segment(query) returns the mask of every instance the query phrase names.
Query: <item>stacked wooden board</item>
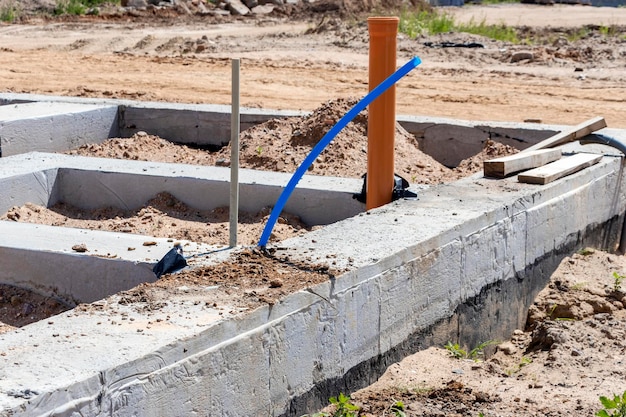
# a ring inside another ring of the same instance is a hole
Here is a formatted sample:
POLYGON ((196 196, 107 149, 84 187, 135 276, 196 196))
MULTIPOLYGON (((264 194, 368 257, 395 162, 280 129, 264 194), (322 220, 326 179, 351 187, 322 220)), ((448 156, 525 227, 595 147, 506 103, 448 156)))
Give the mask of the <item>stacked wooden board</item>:
POLYGON ((561 149, 554 147, 580 139, 595 131, 606 127, 606 123, 603 117, 596 117, 572 128, 557 134, 538 143, 517 154, 489 160, 484 162, 484 175, 490 177, 503 178, 518 172, 518 181, 526 183, 539 184, 546 184, 573 173, 579 171, 600 161, 603 155, 581 153, 563 157, 561 149))

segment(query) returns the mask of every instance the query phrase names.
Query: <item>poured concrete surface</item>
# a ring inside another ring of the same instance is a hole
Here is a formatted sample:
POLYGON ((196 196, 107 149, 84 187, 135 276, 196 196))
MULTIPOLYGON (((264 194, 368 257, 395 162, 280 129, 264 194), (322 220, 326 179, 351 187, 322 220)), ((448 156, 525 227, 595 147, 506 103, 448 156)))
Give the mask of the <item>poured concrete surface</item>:
POLYGON ((117 115, 118 109, 115 105, 34 102, 0 106, 0 156, 6 156, 15 155, 36 150, 52 152, 62 151, 80 146, 87 143, 98 142, 117 134, 117 115))
MULTIPOLYGON (((619 242, 626 203, 623 184, 622 159, 609 147, 584 148, 608 154, 599 164, 545 186, 518 183, 514 178, 491 180, 477 175, 455 183, 420 190, 418 201, 400 201, 335 222, 306 235, 272 245, 277 254, 295 261, 326 263, 330 256, 345 273, 333 280, 285 297, 281 302, 247 312, 235 311, 220 315, 216 309, 197 302, 197 296, 180 291, 171 294, 167 308, 148 316, 116 303, 116 296, 94 303, 93 308, 72 311, 0 336, 0 408, 2 415, 119 416, 190 415, 299 415, 313 411, 338 391, 346 392, 372 382, 390 363, 421 348, 457 339, 472 346, 480 341, 504 338, 523 323, 528 307, 562 257, 588 244, 614 249, 619 242), (103 305, 117 305, 115 309, 98 309, 103 305)), ((84 160, 43 154, 26 154, 20 157, 0 158, 0 171, 9 185, 21 180, 21 191, 13 190, 13 201, 26 194, 54 196, 60 172, 76 170, 72 161, 84 160), (38 163, 37 169, 25 166, 28 160, 38 163)), ((209 173, 170 164, 98 161, 91 171, 100 170, 112 175, 144 175, 149 178, 200 178, 209 181, 209 173)), ((285 176, 265 173, 256 177, 256 185, 267 183, 279 188, 285 176)), ((4 240, 0 246, 0 257, 11 248, 4 240)), ((345 184, 345 195, 355 184, 345 184)))

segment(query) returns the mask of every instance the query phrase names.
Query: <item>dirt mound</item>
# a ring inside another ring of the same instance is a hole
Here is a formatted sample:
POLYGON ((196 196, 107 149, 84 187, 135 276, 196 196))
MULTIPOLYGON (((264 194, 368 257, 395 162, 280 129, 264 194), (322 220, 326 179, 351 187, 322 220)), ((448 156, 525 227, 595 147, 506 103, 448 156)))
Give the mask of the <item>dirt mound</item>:
MULTIPOLYGON (((194 209, 181 202, 169 193, 160 193, 138 210, 126 210, 110 207, 88 210, 81 209, 64 203, 59 203, 49 208, 31 204, 11 208, 0 220, 9 220, 48 225, 139 234, 176 240, 187 240, 218 245, 227 245, 229 241, 229 211, 227 207, 221 207, 208 211, 194 209)), ((239 243, 245 245, 256 244, 270 212, 270 208, 265 208, 256 213, 241 212, 238 219, 242 225, 238 230, 239 243)), ((272 240, 281 240, 305 233, 312 229, 301 222, 297 216, 283 213, 272 233, 272 240)))
MULTIPOLYGON (((308 116, 273 119, 243 131, 240 135, 240 167, 269 171, 293 173, 316 145, 329 131, 358 101, 353 98, 342 98, 325 102, 308 116)), ((110 139, 100 144, 90 144, 68 152, 72 155, 94 156, 110 158, 205 165, 229 166, 231 150, 229 145, 215 153, 169 142, 161 138, 141 132, 127 139, 119 138, 110 139)), ((489 158, 511 154, 518 150, 492 141, 486 141, 484 151, 462 162, 457 169, 449 169, 421 151, 415 138, 397 123, 395 139, 395 172, 413 184, 436 184, 450 182, 482 170, 482 161, 489 158)), ((367 132, 368 112, 364 110, 342 130, 320 155, 307 172, 313 175, 328 175, 342 177, 360 178, 367 172, 367 132)))
POLYGON ((46 297, 25 289, 5 284, 0 284, 0 333, 10 331, 17 327, 21 327, 48 317, 58 314, 71 308, 71 307, 60 301, 50 297, 46 297))
MULTIPOLYGON (((307 116, 271 120, 242 132, 240 142, 240 158, 242 167, 283 172, 294 172, 312 149, 324 136, 358 101, 353 98, 343 98, 327 102, 307 116)), ((364 110, 340 132, 320 155, 309 169, 309 174, 359 178, 367 171, 367 110, 364 110)), ((434 184, 451 180, 455 177, 450 170, 419 150, 417 140, 397 123, 395 138, 395 172, 412 183, 434 184)), ((230 156, 230 147, 226 147, 218 153, 220 159, 227 161, 230 156)))

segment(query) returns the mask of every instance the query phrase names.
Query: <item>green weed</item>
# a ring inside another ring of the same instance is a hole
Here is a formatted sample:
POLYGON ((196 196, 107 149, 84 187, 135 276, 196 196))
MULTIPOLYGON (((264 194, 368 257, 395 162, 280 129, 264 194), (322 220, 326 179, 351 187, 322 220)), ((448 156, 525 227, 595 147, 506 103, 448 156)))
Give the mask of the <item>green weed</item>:
POLYGON ((578 253, 579 254, 583 256, 587 256, 591 255, 595 253, 595 250, 590 248, 586 248, 579 250, 578 253))
POLYGON ((312 414, 307 414, 300 417, 358 417, 360 407, 355 405, 350 402, 350 398, 341 393, 336 397, 331 397, 329 400, 330 403, 335 406, 335 410, 332 414, 325 412, 320 412, 312 414))
POLYGON ((472 19, 469 23, 463 24, 457 24, 452 16, 446 13, 435 11, 421 11, 417 12, 409 11, 405 11, 400 14, 399 32, 403 33, 412 38, 425 34, 433 35, 442 33, 455 32, 462 32, 474 34, 487 37, 492 39, 516 43, 520 43, 516 30, 503 24, 497 25, 487 25, 484 20, 479 23, 472 19))
POLYGON ((622 32, 619 29, 616 25, 614 25, 604 26, 604 25, 599 27, 599 31, 601 35, 609 37, 613 37, 616 36, 622 32))
MULTIPOLYGON (((589 36, 590 32, 589 28, 585 27, 580 27, 577 31, 569 33, 567 36, 567 40, 571 42, 574 42, 585 38, 589 36)), ((590 249, 582 249, 579 253, 585 256, 594 253, 594 251, 590 249)))
POLYGON ((454 344, 451 343, 453 342, 449 342, 445 345, 445 349, 454 357, 458 359, 462 359, 467 357, 467 352, 461 348, 459 344, 458 343, 454 344))
POLYGON ((394 402, 390 407, 389 411, 391 412, 393 416, 398 417, 406 417, 405 408, 404 403, 401 401, 395 401, 394 399, 394 402))
POLYGON ((87 9, 79 0, 57 0, 56 6, 54 10, 54 15, 62 15, 66 14, 71 15, 82 15, 86 13, 87 9))
POLYGON ((341 393, 336 397, 331 397, 329 400, 331 404, 335 405, 336 408, 335 411, 332 415, 332 417, 357 417, 360 408, 350 402, 350 398, 341 393))
POLYGON ((17 20, 19 13, 18 8, 15 1, 7 1, 9 2, 0 3, 0 21, 8 23, 11 23, 17 20))
POLYGON ((56 6, 54 10, 54 15, 61 15, 65 14, 70 15, 82 15, 86 13, 97 14, 97 10, 96 7, 106 3, 120 4, 120 0, 57 0, 56 6))
POLYGON ((452 31, 454 27, 454 21, 452 17, 447 14, 433 11, 429 11, 409 12, 405 11, 400 14, 399 32, 406 34, 411 38, 414 38, 422 34, 433 34, 446 33, 452 31))
POLYGON ((595 415, 601 417, 626 417, 626 391, 621 395, 614 395, 613 399, 603 396, 600 397, 600 401, 604 408, 598 411, 595 415))
POLYGON ((518 364, 511 368, 506 370, 505 373, 509 376, 511 376, 519 372, 525 366, 531 363, 532 363, 532 359, 525 356, 523 356, 521 360, 518 364))
POLYGON ((613 285, 613 291, 616 292, 620 292, 622 287, 621 285, 626 276, 618 274, 617 272, 613 272, 613 276, 614 280, 613 285))
POLYGON ((519 43, 519 39, 517 35, 517 31, 515 29, 504 24, 492 25, 487 25, 484 19, 478 23, 472 18, 468 24, 459 25, 457 28, 458 31, 482 36, 501 41, 515 43, 519 43))
POLYGON ((458 359, 469 359, 477 361, 484 355, 484 349, 488 346, 492 345, 497 343, 494 341, 487 341, 480 344, 468 352, 462 349, 458 343, 453 344, 452 342, 448 342, 444 347, 452 356, 458 359))
POLYGON ((552 318, 553 318, 554 314, 555 311, 558 306, 559 305, 555 303, 555 304, 552 305, 549 312, 549 317, 552 318))

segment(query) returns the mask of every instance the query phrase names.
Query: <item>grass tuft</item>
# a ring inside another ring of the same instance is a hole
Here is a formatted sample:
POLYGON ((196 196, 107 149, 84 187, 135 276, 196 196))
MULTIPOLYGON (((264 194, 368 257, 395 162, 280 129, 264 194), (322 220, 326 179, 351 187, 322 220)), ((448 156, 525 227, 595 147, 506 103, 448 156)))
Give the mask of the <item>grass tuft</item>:
POLYGON ((18 19, 19 13, 18 8, 15 1, 8 1, 6 2, 0 2, 0 21, 8 23, 13 23, 18 19))
POLYGON ((54 15, 83 15, 86 13, 98 14, 96 7, 106 3, 120 4, 120 0, 57 0, 56 6, 54 10, 54 15))
POLYGON ((405 11, 400 14, 399 31, 412 38, 422 35, 433 35, 451 32, 464 32, 487 37, 492 39, 514 43, 520 43, 516 30, 503 24, 497 25, 487 25, 485 21, 477 22, 472 19, 468 24, 457 24, 452 16, 448 14, 435 11, 421 11, 417 12, 405 11))

